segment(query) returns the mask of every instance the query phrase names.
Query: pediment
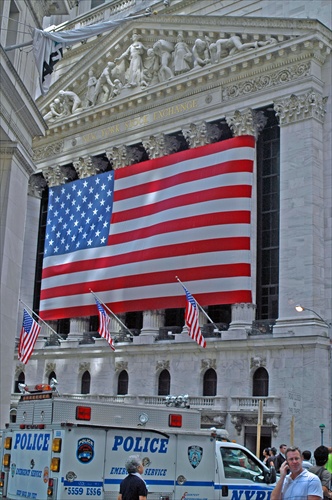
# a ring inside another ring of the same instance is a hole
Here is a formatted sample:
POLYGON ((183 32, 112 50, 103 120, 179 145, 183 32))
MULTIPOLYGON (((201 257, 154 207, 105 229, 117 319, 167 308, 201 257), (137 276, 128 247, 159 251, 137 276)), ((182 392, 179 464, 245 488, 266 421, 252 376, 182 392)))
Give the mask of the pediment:
POLYGON ((196 16, 152 16, 138 20, 127 22, 122 27, 66 50, 64 56, 57 69, 59 78, 52 86, 47 96, 38 100, 38 104, 50 127, 54 124, 68 120, 74 113, 77 118, 80 114, 95 112, 104 107, 108 108, 129 99, 160 93, 162 89, 176 87, 180 92, 184 82, 202 83, 203 74, 209 75, 210 81, 216 78, 221 83, 231 77, 239 78, 240 74, 248 71, 254 65, 256 69, 273 64, 285 64, 287 60, 304 59, 306 54, 320 53, 323 59, 327 48, 330 31, 318 22, 307 20, 292 20, 257 18, 208 17, 203 19, 196 16), (56 100, 65 101, 66 94, 69 111, 59 104, 58 111, 61 116, 53 115, 50 106, 56 100), (74 96, 69 93, 74 93, 78 98, 73 110, 74 96))

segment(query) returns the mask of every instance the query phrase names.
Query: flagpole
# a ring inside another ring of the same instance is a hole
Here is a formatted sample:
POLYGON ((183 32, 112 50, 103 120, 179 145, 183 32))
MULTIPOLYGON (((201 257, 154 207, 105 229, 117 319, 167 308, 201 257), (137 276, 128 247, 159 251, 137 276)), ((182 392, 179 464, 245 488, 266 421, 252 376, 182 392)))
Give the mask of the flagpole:
POLYGON ((133 336, 133 334, 130 330, 118 317, 98 296, 96 293, 95 293, 90 289, 89 288, 90 292, 94 295, 94 297, 98 299, 98 300, 107 310, 119 323, 126 331, 130 333, 131 336, 133 336))
MULTIPOLYGON (((217 330, 219 333, 219 329, 218 327, 209 316, 203 308, 197 301, 194 297, 194 299, 197 305, 200 310, 217 330)), ((185 286, 180 279, 176 276, 175 277, 180 284, 184 287, 186 288, 185 286)))
POLYGON ((28 309, 30 313, 35 315, 38 319, 39 320, 49 329, 57 336, 59 340, 63 341, 63 338, 51 327, 35 312, 20 299, 19 300, 24 306, 24 307, 28 309))

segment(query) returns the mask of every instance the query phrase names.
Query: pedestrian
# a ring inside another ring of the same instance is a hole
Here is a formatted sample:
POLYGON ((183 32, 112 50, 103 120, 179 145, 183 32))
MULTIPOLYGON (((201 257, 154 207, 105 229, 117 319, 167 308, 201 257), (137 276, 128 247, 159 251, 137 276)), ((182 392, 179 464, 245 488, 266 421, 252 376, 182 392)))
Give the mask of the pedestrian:
POLYGON ((262 461, 266 466, 267 464, 267 460, 268 460, 270 456, 269 451, 270 453, 270 448, 267 448, 263 449, 263 457, 262 461))
POLYGON ((282 463, 286 460, 285 456, 286 448, 287 450, 287 445, 285 444, 281 444, 279 447, 279 452, 275 459, 274 464, 277 473, 279 473, 282 463))
POLYGON ((326 469, 332 474, 332 447, 328 447, 329 452, 328 461, 326 465, 326 469))
POLYGON ((332 499, 332 491, 330 490, 331 486, 331 474, 325 467, 328 460, 329 451, 328 448, 322 445, 317 448, 314 452, 314 457, 317 465, 310 467, 309 471, 317 475, 321 482, 323 490, 324 495, 324 499, 332 499))
POLYGON ((266 465, 269 467, 274 466, 275 458, 276 458, 277 450, 275 447, 271 447, 270 450, 270 455, 268 459, 267 460, 266 465))
POLYGON ((128 473, 128 475, 124 478, 120 484, 120 489, 119 494, 117 500, 147 500, 147 496, 148 492, 147 489, 146 484, 141 475, 144 471, 144 468, 142 462, 138 456, 132 454, 125 463, 125 467, 128 473))
POLYGON ((291 447, 286 450, 285 455, 286 459, 282 464, 280 468, 280 477, 274 489, 271 494, 271 500, 319 500, 323 499, 323 492, 321 482, 317 476, 302 467, 302 455, 300 449, 297 447, 291 447))
POLYGON ((310 469, 312 466, 313 465, 310 460, 311 458, 311 451, 307 450, 304 450, 302 453, 303 462, 302 463, 303 468, 308 469, 310 469))

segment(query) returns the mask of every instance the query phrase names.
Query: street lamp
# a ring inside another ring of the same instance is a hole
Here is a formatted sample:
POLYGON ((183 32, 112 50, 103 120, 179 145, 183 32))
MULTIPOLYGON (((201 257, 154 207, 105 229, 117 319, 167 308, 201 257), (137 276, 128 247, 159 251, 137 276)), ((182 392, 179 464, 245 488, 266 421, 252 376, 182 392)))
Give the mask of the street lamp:
POLYGON ((322 318, 317 312, 313 310, 303 306, 301 304, 297 304, 295 307, 296 311, 298 312, 302 312, 306 310, 311 312, 315 314, 328 328, 331 328, 332 324, 332 323, 329 323, 322 318))
POLYGON ((320 424, 319 426, 321 434, 321 444, 323 447, 323 442, 324 438, 323 440, 325 426, 324 424, 320 424))

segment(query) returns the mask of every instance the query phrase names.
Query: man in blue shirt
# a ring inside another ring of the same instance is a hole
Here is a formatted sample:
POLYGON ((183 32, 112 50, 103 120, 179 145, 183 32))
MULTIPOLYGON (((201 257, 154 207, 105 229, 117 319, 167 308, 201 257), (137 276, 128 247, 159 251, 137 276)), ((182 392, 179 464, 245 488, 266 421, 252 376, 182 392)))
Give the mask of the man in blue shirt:
POLYGON ((319 500, 323 499, 323 492, 321 483, 318 477, 302 467, 302 455, 300 449, 296 447, 291 447, 286 450, 286 461, 280 466, 280 478, 271 495, 271 500, 319 500))

